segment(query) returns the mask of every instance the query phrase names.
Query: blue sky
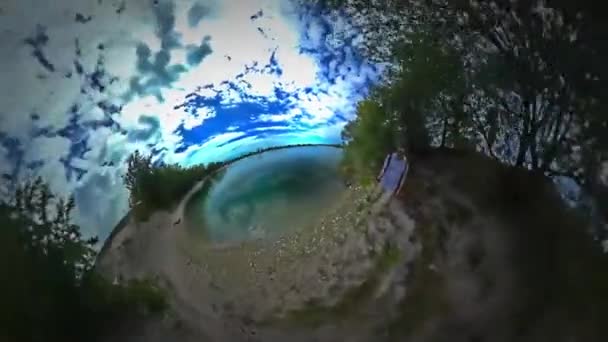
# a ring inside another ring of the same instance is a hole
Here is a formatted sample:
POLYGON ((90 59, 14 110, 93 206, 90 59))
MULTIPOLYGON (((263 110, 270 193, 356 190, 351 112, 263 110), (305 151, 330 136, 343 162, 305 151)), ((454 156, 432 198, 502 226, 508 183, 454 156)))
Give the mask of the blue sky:
POLYGON ((170 1, 134 0, 125 1, 71 0, 49 3, 32 0, 7 0, 0 11, 0 40, 4 42, 0 55, 0 104, 0 172, 5 192, 10 183, 39 174, 48 180, 55 191, 64 195, 75 193, 77 201, 77 219, 86 233, 105 235, 127 210, 126 194, 121 181, 126 157, 136 149, 153 154, 156 159, 188 165, 223 159, 265 146, 298 143, 339 143, 341 127, 353 116, 356 103, 379 76, 380 68, 365 61, 355 51, 362 39, 345 18, 335 13, 322 16, 312 8, 297 8, 287 0, 247 1, 170 1))

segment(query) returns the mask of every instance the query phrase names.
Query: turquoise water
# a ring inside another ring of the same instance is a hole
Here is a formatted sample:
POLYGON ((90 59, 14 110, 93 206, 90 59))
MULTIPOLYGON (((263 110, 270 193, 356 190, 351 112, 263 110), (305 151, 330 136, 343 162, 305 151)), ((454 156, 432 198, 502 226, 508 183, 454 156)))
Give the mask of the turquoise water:
POLYGON ((186 220, 194 233, 199 234, 212 241, 221 242, 270 237, 302 227, 318 218, 321 212, 329 207, 345 189, 343 182, 338 173, 338 166, 341 156, 341 148, 315 146, 290 148, 267 152, 234 163, 207 189, 194 196, 186 208, 186 220))

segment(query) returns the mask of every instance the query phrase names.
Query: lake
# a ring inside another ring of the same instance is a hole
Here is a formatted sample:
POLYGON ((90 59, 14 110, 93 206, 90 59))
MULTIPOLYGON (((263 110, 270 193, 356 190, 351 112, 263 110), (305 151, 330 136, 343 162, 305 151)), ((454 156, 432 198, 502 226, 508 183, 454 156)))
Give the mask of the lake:
POLYGON ((230 165, 205 188, 193 196, 186 207, 185 219, 191 232, 214 242, 237 242, 242 240, 271 238, 297 229, 315 221, 325 209, 330 207, 346 188, 338 172, 338 167, 342 154, 341 148, 322 146, 307 146, 305 147, 293 147, 265 152, 236 162, 230 165))

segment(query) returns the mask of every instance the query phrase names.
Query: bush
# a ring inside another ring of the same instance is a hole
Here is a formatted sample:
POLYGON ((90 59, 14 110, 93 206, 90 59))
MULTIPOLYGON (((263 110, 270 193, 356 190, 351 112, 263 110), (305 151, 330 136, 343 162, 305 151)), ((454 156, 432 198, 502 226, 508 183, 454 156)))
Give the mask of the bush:
POLYGON ((346 142, 343 159, 341 165, 342 172, 349 178, 356 179, 364 183, 370 182, 376 176, 380 169, 385 156, 396 146, 394 142, 395 128, 390 124, 391 120, 388 114, 380 103, 374 100, 366 100, 359 103, 357 110, 357 116, 355 120, 347 124, 342 133, 343 138, 346 142))
POLYGON ((97 239, 82 239, 79 226, 71 224, 71 213, 74 207, 73 198, 66 201, 57 198, 43 181, 39 179, 18 189, 12 202, 0 202, 0 267, 3 271, 3 279, 0 283, 0 298, 2 305, 0 312, 0 341, 99 341, 125 320, 141 318, 164 311, 167 307, 166 294, 149 280, 137 280, 124 285, 114 285, 94 271, 95 252, 93 247, 97 239))
POLYGON ((152 212, 156 210, 165 210, 169 209, 182 199, 195 184, 214 172, 224 165, 224 163, 212 163, 208 165, 199 165, 185 168, 175 164, 168 164, 160 163, 155 165, 152 161, 152 156, 144 156, 137 151, 129 157, 128 164, 127 173, 123 176, 123 180, 130 193, 129 203, 131 208, 134 209, 135 217, 139 219, 144 219, 152 212))

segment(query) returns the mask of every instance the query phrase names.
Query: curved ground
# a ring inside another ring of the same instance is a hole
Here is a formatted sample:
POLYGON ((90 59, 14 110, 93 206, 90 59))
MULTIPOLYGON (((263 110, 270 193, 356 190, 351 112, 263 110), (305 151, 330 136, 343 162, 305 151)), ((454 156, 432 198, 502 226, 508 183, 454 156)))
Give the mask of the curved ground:
MULTIPOLYGON (((579 284, 568 279, 578 268, 591 272, 583 258, 586 249, 575 248, 578 254, 555 253, 563 248, 571 252, 570 241, 585 243, 564 229, 569 224, 566 216, 555 221, 559 208, 547 195, 538 203, 532 199, 543 187, 531 183, 515 184, 508 170, 476 157, 438 154, 413 162, 403 196, 384 204, 376 202, 377 193, 370 189, 352 187, 312 225, 271 241, 258 240, 222 247, 208 245, 204 248, 188 234, 181 218, 185 204, 197 188, 188 195, 174 212, 156 213, 145 223, 130 222, 113 239, 98 264, 103 273, 117 279, 154 275, 170 291, 173 310, 167 317, 142 323, 120 336, 129 341, 400 341, 405 337, 410 341, 564 341, 571 337, 587 337, 579 340, 594 341, 596 310, 581 311, 581 322, 572 322, 563 315, 578 308, 563 300, 562 296, 585 300, 579 284)), ((530 180, 516 176, 515 182, 530 180)))
MULTIPOLYGON (((310 329, 320 327, 325 320, 339 320, 355 313, 364 314, 371 299, 392 296, 397 300, 404 290, 394 287, 393 278, 405 278, 405 268, 397 271, 395 266, 411 260, 417 248, 408 241, 415 226, 395 200, 371 216, 369 210, 378 194, 358 187, 350 188, 336 204, 320 217, 317 223, 273 240, 255 240, 227 246, 208 245, 204 247, 188 233, 183 216, 184 206, 203 183, 192 190, 173 213, 155 213, 148 222, 138 223, 132 221, 116 235, 98 263, 101 271, 117 280, 154 275, 171 290, 176 316, 194 326, 205 325, 199 333, 213 340, 221 341, 247 339, 253 335, 262 340, 281 340, 287 333, 293 339, 298 340, 294 333, 300 329, 301 341, 310 341, 310 329)), ((352 329, 336 327, 327 331, 319 328, 319 337, 328 335, 330 339, 349 333, 356 337, 352 329)))

